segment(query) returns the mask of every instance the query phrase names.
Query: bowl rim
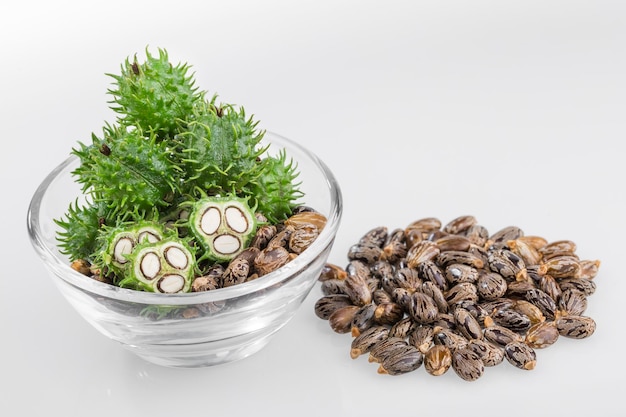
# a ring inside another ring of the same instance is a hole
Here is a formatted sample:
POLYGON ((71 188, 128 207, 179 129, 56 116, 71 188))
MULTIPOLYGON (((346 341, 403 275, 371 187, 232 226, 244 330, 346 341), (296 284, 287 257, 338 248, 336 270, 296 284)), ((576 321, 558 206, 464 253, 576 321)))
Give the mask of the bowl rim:
MULTIPOLYGON (((330 206, 326 225, 318 237, 304 252, 282 267, 257 279, 225 288, 221 288, 209 291, 171 294, 152 293, 123 288, 92 279, 72 269, 67 259, 60 258, 56 253, 57 248, 49 246, 42 237, 42 230, 40 222, 40 215, 42 202, 51 184, 79 158, 75 155, 71 155, 53 169, 44 179, 33 194, 27 212, 27 228, 31 242, 35 250, 46 265, 54 273, 54 277, 82 290, 105 297, 118 300, 153 305, 178 305, 201 304, 235 298, 262 290, 289 279, 303 270, 319 256, 333 242, 339 226, 343 210, 343 202, 341 189, 333 173, 319 157, 303 146, 285 137, 267 130, 264 137, 269 137, 271 144, 277 143, 278 146, 292 148, 309 158, 323 175, 330 194, 330 206)), ((299 163, 295 157, 294 162, 299 163)))

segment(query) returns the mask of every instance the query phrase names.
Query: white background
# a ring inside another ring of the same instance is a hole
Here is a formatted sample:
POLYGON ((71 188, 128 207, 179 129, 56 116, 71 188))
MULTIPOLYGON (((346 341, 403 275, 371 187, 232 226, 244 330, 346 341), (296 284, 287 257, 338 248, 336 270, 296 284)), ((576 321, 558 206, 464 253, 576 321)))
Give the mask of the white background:
POLYGON ((494 416, 561 415, 626 415, 623 397, 625 384, 624 335, 626 175, 623 146, 626 130, 626 3, 622 1, 258 1, 7 1, 0 4, 0 165, 2 229, 0 287, 0 415, 132 416, 329 415, 335 416, 468 415, 494 416), (349 359, 350 336, 334 334, 312 311, 320 292, 316 286, 293 320, 259 353, 240 362, 203 369, 169 369, 147 364, 92 329, 60 297, 28 241, 24 219, 30 198, 43 177, 69 154, 70 149, 115 117, 106 105, 110 77, 126 57, 142 53, 146 46, 167 48, 172 61, 192 64, 199 87, 244 107, 267 129, 301 142, 328 163, 342 186, 346 211, 329 261, 344 266, 348 247, 373 226, 403 227, 417 218, 435 216, 446 222, 462 214, 472 214, 492 232, 512 224, 551 240, 570 239, 577 242, 580 257, 602 260, 596 293, 589 300, 588 314, 598 322, 597 332, 588 340, 560 340, 551 348, 539 351, 537 369, 525 373, 506 363, 488 370, 480 380, 469 384, 450 372, 436 379, 422 369, 397 377, 379 375, 366 358, 349 359))

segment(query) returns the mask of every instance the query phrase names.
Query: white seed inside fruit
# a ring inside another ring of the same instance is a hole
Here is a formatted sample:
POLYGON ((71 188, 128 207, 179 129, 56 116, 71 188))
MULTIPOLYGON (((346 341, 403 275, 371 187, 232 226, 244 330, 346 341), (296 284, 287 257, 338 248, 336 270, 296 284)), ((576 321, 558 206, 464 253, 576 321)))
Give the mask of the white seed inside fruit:
POLYGON ((221 221, 221 214, 219 209, 215 207, 210 207, 203 213, 201 218, 200 225, 201 230, 207 235, 211 235, 215 233, 218 229, 220 225, 221 221))
POLYGON ((151 280, 155 278, 161 269, 160 258, 155 252, 149 252, 142 257, 140 265, 142 273, 146 279, 151 280))
POLYGON ((158 235, 154 231, 150 230, 144 230, 139 233, 138 237, 138 241, 141 242, 157 243, 160 239, 158 235))
POLYGON ((228 225, 231 229, 238 233, 243 233, 247 231, 249 226, 248 220, 242 211, 238 207, 234 206, 228 206, 225 211, 225 218, 228 225))
POLYGON ((169 246, 164 250, 164 254, 165 258, 169 264, 173 267, 181 270, 186 268, 188 264, 188 259, 186 253, 180 248, 176 246, 169 246))
POLYGON ((130 254, 134 246, 133 242, 129 237, 125 237, 118 240, 114 247, 114 255, 115 261, 121 264, 128 262, 126 255, 130 254))
POLYGON ((158 289, 163 293, 175 293, 180 291, 184 288, 185 282, 184 278, 182 276, 175 274, 170 274, 162 277, 158 284, 158 289))
POLYGON ((240 249, 241 245, 239 239, 235 236, 226 234, 216 237, 213 243, 213 246, 216 251, 222 254, 232 254, 236 252, 240 249))

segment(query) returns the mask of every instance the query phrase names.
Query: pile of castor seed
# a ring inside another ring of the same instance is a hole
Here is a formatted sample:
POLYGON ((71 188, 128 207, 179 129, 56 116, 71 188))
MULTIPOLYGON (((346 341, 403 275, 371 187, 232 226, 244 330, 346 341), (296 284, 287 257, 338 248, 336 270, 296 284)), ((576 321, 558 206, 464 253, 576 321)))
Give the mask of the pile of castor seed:
POLYGON ((350 355, 354 360, 364 354, 377 364, 380 374, 400 375, 424 367, 430 375, 440 376, 451 368, 464 380, 473 381, 481 377, 487 367, 498 365, 505 360, 519 369, 532 370, 536 363, 536 350, 550 347, 561 337, 581 339, 591 336, 596 326, 594 319, 584 315, 588 297, 594 293, 596 286, 594 280, 601 261, 578 259, 575 242, 567 240, 549 241, 539 236, 526 236, 519 227, 509 226, 492 234, 472 216, 461 216, 444 225, 436 218, 426 218, 413 222, 403 229, 373 228, 348 250, 348 265, 344 268, 327 263, 319 278, 323 295, 315 304, 315 315, 328 321, 333 331, 352 334, 350 355))

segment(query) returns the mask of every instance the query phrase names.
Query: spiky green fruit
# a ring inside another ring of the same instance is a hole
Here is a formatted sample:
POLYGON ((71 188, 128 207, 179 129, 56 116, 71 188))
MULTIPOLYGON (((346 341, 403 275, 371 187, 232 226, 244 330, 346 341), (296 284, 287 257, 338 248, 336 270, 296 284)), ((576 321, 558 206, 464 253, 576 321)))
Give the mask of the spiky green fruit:
POLYGON ((264 134, 256 129, 257 123, 247 116, 243 108, 238 109, 230 105, 215 106, 215 97, 212 101, 198 107, 189 121, 185 130, 177 136, 177 154, 185 173, 186 180, 185 185, 187 189, 198 187, 209 194, 240 193, 260 175, 261 165, 257 162, 266 148, 259 145, 264 134))
POLYGON ((276 156, 268 156, 263 159, 261 173, 253 185, 251 193, 256 202, 258 211, 265 215, 268 220, 272 223, 277 223, 284 220, 291 215, 294 208, 303 194, 299 189, 300 184, 296 181, 299 174, 296 164, 292 160, 287 158, 286 152, 282 149, 276 156))
POLYGON ((140 129, 129 129, 122 127, 106 127, 103 139, 92 134, 92 145, 81 144, 79 148, 73 149, 73 153, 80 158, 81 165, 72 172, 83 187, 83 191, 91 194, 95 201, 104 201, 117 208, 120 212, 147 211, 168 205, 177 192, 181 170, 171 159, 170 152, 165 142, 157 141, 154 133, 145 138, 140 129))
POLYGON ((109 89, 108 93, 112 95, 111 108, 119 114, 119 121, 122 125, 131 126, 139 126, 143 131, 156 133, 157 137, 161 139, 174 136, 178 131, 180 121, 187 119, 192 112, 195 105, 203 100, 204 92, 199 91, 194 85, 193 75, 189 74, 190 67, 186 64, 173 65, 169 60, 167 51, 158 49, 158 56, 153 56, 146 48, 146 59, 143 63, 139 63, 136 56, 131 60, 127 59, 121 66, 121 74, 107 74, 114 79, 115 88, 109 89))

